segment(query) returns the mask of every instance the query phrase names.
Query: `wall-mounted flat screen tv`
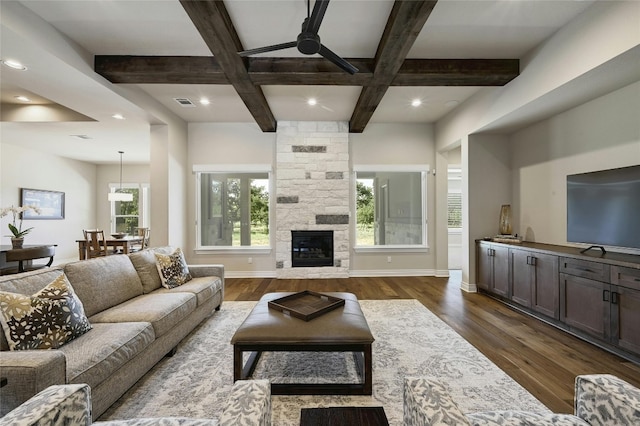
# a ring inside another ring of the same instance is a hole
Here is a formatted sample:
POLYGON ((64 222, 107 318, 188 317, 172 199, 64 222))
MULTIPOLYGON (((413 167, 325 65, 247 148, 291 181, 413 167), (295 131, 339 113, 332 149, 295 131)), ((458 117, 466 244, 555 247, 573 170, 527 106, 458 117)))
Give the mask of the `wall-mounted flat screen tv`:
POLYGON ((627 167, 572 175, 567 175, 567 238, 568 242, 583 243, 601 246, 609 246, 640 249, 640 165, 627 167))

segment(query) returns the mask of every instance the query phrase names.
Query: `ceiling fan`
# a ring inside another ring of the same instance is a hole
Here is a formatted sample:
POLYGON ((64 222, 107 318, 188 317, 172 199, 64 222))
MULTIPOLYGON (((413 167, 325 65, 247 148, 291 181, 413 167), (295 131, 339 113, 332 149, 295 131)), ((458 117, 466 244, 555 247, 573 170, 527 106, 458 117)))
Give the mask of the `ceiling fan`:
POLYGON ((302 53, 308 55, 319 54, 350 74, 354 74, 358 72, 357 68, 344 59, 337 55, 321 43, 318 31, 329 3, 329 0, 316 0, 314 5, 313 12, 309 15, 310 7, 310 0, 307 0, 307 18, 303 21, 301 32, 298 36, 296 41, 267 46, 243 51, 238 53, 241 57, 245 57, 260 53, 270 52, 295 47, 302 53))

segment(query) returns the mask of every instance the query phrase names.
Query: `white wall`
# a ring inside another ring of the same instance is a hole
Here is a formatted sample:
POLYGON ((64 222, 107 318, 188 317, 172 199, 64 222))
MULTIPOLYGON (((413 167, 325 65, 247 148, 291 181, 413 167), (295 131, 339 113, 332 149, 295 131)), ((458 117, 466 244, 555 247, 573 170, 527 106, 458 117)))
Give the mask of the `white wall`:
POLYGON ((525 240, 556 244, 566 244, 566 175, 640 164, 640 82, 638 82, 511 135, 513 179, 512 196, 516 206, 514 214, 514 229, 525 236, 525 240))
MULTIPOLYGON (((263 133, 255 123, 190 123, 188 128, 189 136, 187 189, 188 225, 188 241, 185 251, 191 262, 200 264, 221 263, 225 264, 225 272, 232 276, 275 276, 275 249, 268 253, 260 252, 251 254, 252 264, 248 263, 246 254, 240 255, 222 251, 195 254, 194 250, 196 242, 195 237, 196 200, 195 195, 195 177, 192 171, 194 165, 271 164, 274 171, 276 133, 263 133)), ((275 213, 275 202, 271 199, 270 211, 275 213)))
MULTIPOLYGON (((362 134, 350 134, 351 160, 352 166, 361 165, 381 165, 390 164, 394 165, 425 164, 435 168, 435 144, 433 126, 428 124, 404 123, 389 124, 377 123, 370 123, 362 134)), ((437 275, 435 238, 436 234, 435 205, 435 177, 430 174, 427 179, 427 242, 430 248, 427 253, 403 252, 388 250, 381 250, 374 253, 352 252, 351 259, 351 272, 352 276, 381 275, 437 275), (391 263, 386 262, 391 255, 391 263)), ((443 175, 446 182, 446 174, 443 170, 443 175)), ((355 211, 352 206, 352 216, 355 211)), ((441 226, 446 226, 446 221, 441 226)))
MULTIPOLYGON (((25 237, 25 244, 57 244, 55 262, 59 263, 68 260, 78 260, 77 239, 83 238, 82 229, 94 227, 96 222, 96 193, 97 169, 95 165, 61 157, 7 143, 0 143, 0 207, 20 206, 20 188, 27 188, 58 191, 65 192, 65 218, 61 220, 36 220, 24 221, 23 227, 34 227, 33 231, 25 237)), ((4 236, 9 234, 7 225, 10 219, 9 215, 0 221, 0 232, 2 245, 10 244, 10 239, 4 236)))
MULTIPOLYGON (((475 288, 475 239, 495 232, 499 204, 514 197, 510 187, 502 194, 489 182, 483 188, 478 180, 488 175, 499 181, 510 178, 502 157, 493 157, 489 139, 477 139, 478 133, 489 132, 506 134, 520 130, 535 120, 542 121, 638 80, 639 70, 637 64, 640 42, 640 2, 615 2, 597 2, 532 52, 521 63, 521 75, 501 88, 488 88, 482 90, 436 124, 436 145, 438 152, 445 152, 461 143, 462 148, 463 190, 467 197, 463 202, 464 221, 462 287, 469 289, 475 288), (485 143, 474 146, 479 141, 485 143), (497 167, 494 171, 491 164, 497 167)), ((562 230, 555 229, 547 233, 558 235, 562 230)), ((557 209, 552 215, 556 220, 560 214, 557 209)), ((526 231, 528 225, 523 223, 521 233, 526 231)), ((438 213, 447 207, 440 203, 438 213)), ((530 187, 529 193, 534 194, 538 191, 530 187)), ((560 144, 562 136, 553 139, 560 144)), ((614 111, 619 111, 615 104, 614 111)))
MULTIPOLYGON (((189 168, 196 164, 271 164, 275 173, 275 133, 262 133, 254 123, 190 123, 189 128, 189 168)), ((425 124, 387 124, 371 123, 362 134, 349 134, 351 164, 435 164, 433 126, 425 124)), ((421 273, 434 275, 435 269, 435 252, 433 246, 428 253, 355 253, 351 251, 351 272, 357 275, 397 275, 421 273), (392 263, 387 263, 386 258, 392 255, 392 263)), ((194 254, 193 249, 195 245, 195 179, 190 175, 188 186, 189 221, 190 225, 188 252, 193 263, 224 263, 226 271, 235 276, 273 276, 276 254, 252 254, 253 264, 247 264, 247 256, 220 252, 194 254)), ((434 218, 435 182, 431 175, 428 181, 428 218, 434 218)), ((429 220, 428 228, 429 242, 432 247, 435 233, 435 220, 429 220)), ((275 210, 275 204, 270 207, 275 210)))

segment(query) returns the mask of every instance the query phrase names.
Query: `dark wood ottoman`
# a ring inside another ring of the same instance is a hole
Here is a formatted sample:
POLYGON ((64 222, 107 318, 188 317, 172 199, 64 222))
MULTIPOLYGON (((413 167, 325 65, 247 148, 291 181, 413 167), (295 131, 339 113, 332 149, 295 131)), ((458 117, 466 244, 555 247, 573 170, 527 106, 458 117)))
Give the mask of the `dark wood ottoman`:
POLYGON ((362 383, 326 383, 322 384, 298 383, 271 383, 271 394, 280 395, 313 394, 320 395, 346 394, 357 395, 372 395, 372 344, 374 340, 356 297, 351 293, 324 293, 345 300, 344 306, 335 309, 309 321, 304 321, 268 307, 268 301, 277 299, 292 293, 266 293, 235 333, 231 341, 234 346, 234 381, 250 377, 262 351, 292 351, 353 352, 357 367, 362 378, 362 383), (253 352, 244 366, 243 365, 243 352, 253 352))

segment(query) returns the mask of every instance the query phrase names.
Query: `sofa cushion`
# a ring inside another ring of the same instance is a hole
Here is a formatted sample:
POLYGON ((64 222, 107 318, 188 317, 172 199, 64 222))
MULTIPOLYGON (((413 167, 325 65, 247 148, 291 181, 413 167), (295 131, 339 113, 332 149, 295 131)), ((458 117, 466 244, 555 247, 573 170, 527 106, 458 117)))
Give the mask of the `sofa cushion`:
POLYGON ((11 350, 44 349, 55 349, 90 330, 91 326, 84 312, 83 305, 75 294, 64 273, 54 279, 50 284, 32 296, 15 293, 0 291, 0 321, 11 350))
POLYGON ((200 306, 210 299, 222 289, 222 280, 218 277, 200 277, 198 278, 194 278, 186 284, 171 289, 163 288, 157 290, 157 293, 167 293, 186 292, 195 294, 197 298, 197 305, 200 306))
POLYGON ((68 383, 88 383, 92 388, 98 385, 145 349, 154 339, 154 333, 151 324, 144 322, 121 322, 117 323, 93 323, 93 329, 81 337, 58 349, 64 353, 67 363, 66 377, 68 383))
POLYGON ((471 424, 475 426, 488 426, 492 425, 509 426, 525 426, 529 425, 534 426, 589 426, 589 424, 578 417, 568 414, 546 414, 531 412, 517 411, 503 411, 481 412, 466 415, 471 424))
POLYGON ((181 249, 177 248, 173 253, 169 254, 155 253, 156 262, 158 273, 160 277, 162 286, 169 289, 180 286, 184 284, 192 279, 183 253, 181 249))
POLYGON ((90 322, 95 323, 132 322, 147 322, 152 324, 156 339, 165 334, 178 323, 184 319, 196 309, 197 302, 194 294, 185 292, 179 293, 163 294, 155 293, 140 296, 130 300, 90 317, 90 322))
POLYGON ((160 277, 157 269, 156 262, 155 253, 168 254, 172 253, 175 250, 169 246, 148 249, 129 254, 129 257, 140 278, 143 288, 144 293, 149 293, 157 289, 162 287, 160 277))
POLYGON ((104 310, 140 295, 143 293, 142 285, 139 277, 128 256, 120 255, 113 255, 70 263, 64 266, 64 271, 78 296, 84 304, 85 311, 89 317, 104 310))

